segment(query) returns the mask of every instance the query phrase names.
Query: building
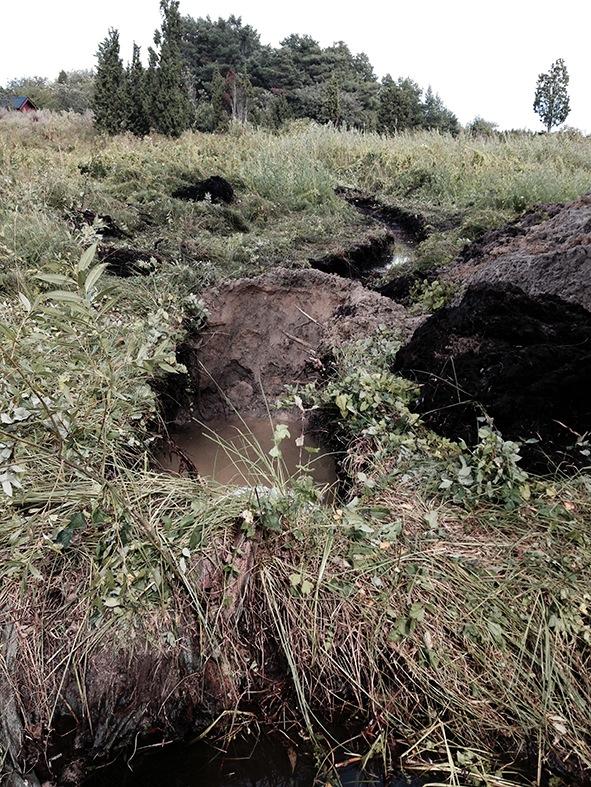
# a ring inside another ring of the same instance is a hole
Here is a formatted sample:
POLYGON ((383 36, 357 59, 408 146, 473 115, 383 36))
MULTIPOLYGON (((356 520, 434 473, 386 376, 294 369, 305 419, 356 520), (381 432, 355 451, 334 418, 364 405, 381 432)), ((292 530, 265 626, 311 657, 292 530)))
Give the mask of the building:
POLYGON ((28 112, 36 111, 38 108, 31 99, 26 96, 9 96, 5 98, 0 98, 0 109, 8 109, 9 111, 28 112))

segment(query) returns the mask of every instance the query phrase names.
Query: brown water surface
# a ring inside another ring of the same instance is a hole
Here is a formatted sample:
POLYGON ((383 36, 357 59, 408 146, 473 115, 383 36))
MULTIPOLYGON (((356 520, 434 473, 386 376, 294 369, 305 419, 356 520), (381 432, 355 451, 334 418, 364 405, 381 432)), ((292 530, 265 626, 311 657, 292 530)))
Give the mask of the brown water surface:
MULTIPOLYGON (((337 479, 335 457, 320 446, 311 434, 304 430, 302 444, 302 424, 297 418, 261 418, 251 417, 241 418, 237 416, 227 420, 223 419, 209 421, 206 425, 195 422, 175 431, 170 431, 170 437, 183 454, 192 462, 200 476, 211 479, 220 484, 243 486, 254 486, 258 485, 275 486, 279 475, 282 480, 303 475, 310 475, 318 485, 333 485, 337 479), (284 425, 289 431, 289 436, 280 442, 281 458, 273 458, 270 453, 274 446, 274 430, 279 425, 284 425)), ((183 464, 180 452, 168 450, 161 455, 160 460, 165 467, 178 472, 183 464)))

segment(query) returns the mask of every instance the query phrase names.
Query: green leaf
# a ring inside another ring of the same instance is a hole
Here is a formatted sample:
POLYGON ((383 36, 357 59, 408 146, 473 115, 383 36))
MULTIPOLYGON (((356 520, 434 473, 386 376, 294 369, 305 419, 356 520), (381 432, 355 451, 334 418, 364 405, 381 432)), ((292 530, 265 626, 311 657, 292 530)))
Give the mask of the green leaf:
POLYGON ((76 284, 74 280, 64 275, 54 274, 41 274, 36 276, 36 278, 47 283, 63 287, 74 287, 76 284))
POLYGON ((308 595, 312 592, 313 586, 312 582, 308 580, 303 580, 301 584, 301 591, 302 595, 308 595))
POLYGON ((81 272, 86 270, 89 268, 95 257, 97 249, 97 244, 95 243, 86 250, 82 255, 79 262, 76 267, 76 272, 81 272))
POLYGON ((87 295, 92 289, 101 277, 108 266, 108 263, 104 263, 94 266, 85 279, 84 288, 87 295))
POLYGON ((286 439, 290 439, 290 432, 288 427, 284 424, 277 424, 274 429, 273 439, 276 445, 286 439))

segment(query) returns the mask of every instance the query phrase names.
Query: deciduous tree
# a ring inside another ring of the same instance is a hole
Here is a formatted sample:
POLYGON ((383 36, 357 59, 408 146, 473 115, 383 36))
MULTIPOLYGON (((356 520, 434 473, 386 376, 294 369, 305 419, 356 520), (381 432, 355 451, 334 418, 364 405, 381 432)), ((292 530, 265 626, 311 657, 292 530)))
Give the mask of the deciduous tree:
POLYGON ((568 92, 569 76, 564 60, 560 58, 553 63, 549 72, 540 74, 537 83, 533 108, 544 124, 548 132, 565 121, 570 111, 570 104, 568 92))

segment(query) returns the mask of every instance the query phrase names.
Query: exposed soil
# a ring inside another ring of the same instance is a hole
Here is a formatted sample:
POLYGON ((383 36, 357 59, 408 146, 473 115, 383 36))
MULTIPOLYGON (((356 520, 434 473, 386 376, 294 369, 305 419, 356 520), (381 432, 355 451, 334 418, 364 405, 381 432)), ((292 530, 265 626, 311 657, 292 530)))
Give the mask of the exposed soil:
POLYGON ((110 215, 106 214, 98 214, 89 209, 72 211, 71 218, 72 223, 76 229, 81 229, 85 226, 92 226, 96 224, 96 233, 103 238, 116 239, 121 239, 129 237, 129 234, 118 225, 110 215))
POLYGON ((403 336, 408 336, 417 323, 417 318, 409 318, 402 307, 366 289, 358 283, 316 271, 276 269, 257 278, 235 280, 208 292, 204 297, 209 313, 209 322, 205 331, 187 342, 180 352, 181 359, 188 367, 197 396, 196 404, 200 418, 206 420, 223 415, 231 407, 248 414, 265 414, 269 402, 284 392, 286 385, 314 381, 322 371, 322 358, 332 348, 350 340, 367 336, 381 324, 400 329, 403 336))
POLYGON ((581 447, 574 444, 591 429, 591 312, 554 296, 543 295, 531 296, 516 287, 505 284, 479 284, 469 288, 458 305, 440 310, 419 327, 409 342, 397 355, 395 370, 422 383, 421 396, 415 407, 435 431, 452 439, 462 438, 471 445, 477 440, 477 418, 486 410, 506 439, 536 439, 540 442, 522 446, 523 465, 532 471, 545 471, 560 463, 563 469, 590 464, 589 457, 581 453, 581 447))
POLYGON ((218 176, 212 176, 204 180, 199 181, 193 184, 181 187, 174 192, 172 196, 179 199, 191 201, 202 201, 209 198, 213 204, 224 203, 231 203, 234 199, 234 190, 231 184, 225 178, 218 176))
POLYGON ((552 204, 538 207, 503 228, 486 233, 480 240, 466 248, 455 262, 440 275, 444 279, 467 285, 480 282, 498 283, 507 282, 518 286, 530 295, 555 295, 591 310, 591 193, 565 206, 552 204))
POLYGON ((98 246, 97 255, 100 260, 108 264, 108 272, 113 275, 121 277, 128 277, 136 275, 148 275, 154 272, 155 268, 155 263, 159 258, 155 252, 131 247, 102 244, 98 246))

